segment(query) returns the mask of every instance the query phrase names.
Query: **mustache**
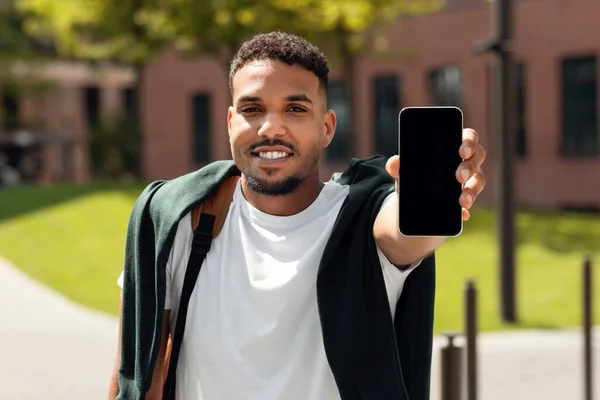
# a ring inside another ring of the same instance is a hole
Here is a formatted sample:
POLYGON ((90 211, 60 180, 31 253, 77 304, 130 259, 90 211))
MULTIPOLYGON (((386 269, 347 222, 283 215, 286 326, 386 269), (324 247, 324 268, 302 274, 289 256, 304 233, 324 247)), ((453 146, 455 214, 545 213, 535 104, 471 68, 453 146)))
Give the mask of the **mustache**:
POLYGON ((252 152, 256 149, 260 147, 282 146, 287 148, 294 153, 298 153, 297 148, 292 144, 283 140, 279 139, 265 139, 261 141, 254 144, 248 148, 248 152, 252 152))

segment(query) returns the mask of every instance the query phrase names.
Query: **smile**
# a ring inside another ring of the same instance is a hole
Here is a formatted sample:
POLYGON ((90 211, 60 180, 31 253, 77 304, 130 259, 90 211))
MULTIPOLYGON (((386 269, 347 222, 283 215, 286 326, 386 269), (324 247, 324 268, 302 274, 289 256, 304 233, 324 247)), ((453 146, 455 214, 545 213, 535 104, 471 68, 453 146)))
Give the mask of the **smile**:
POLYGON ((262 152, 255 153, 261 158, 264 159, 279 159, 288 157, 289 155, 288 153, 280 151, 264 151, 262 152))

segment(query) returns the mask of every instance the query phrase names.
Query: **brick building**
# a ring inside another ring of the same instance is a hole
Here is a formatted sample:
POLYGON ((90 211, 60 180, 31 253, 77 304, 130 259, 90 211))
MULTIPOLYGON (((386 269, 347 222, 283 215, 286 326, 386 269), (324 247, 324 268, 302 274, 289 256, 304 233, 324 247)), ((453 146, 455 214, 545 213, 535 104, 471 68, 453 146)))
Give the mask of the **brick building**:
POLYGON ((44 63, 17 66, 12 72, 9 79, 0 79, 0 140, 0 153, 7 152, 8 136, 22 130, 32 133, 31 137, 37 138, 39 149, 33 149, 41 154, 43 167, 39 180, 46 182, 54 182, 66 179, 81 183, 89 179, 89 170, 88 134, 91 126, 103 119, 111 118, 124 110, 130 112, 134 102, 134 75, 129 70, 112 66, 91 67, 80 63, 59 61, 51 63, 44 63))
MULTIPOLYGON (((517 201, 523 205, 553 208, 563 207, 590 208, 600 207, 600 165, 598 113, 598 57, 600 53, 600 3, 587 0, 520 0, 516 6, 515 48, 518 65, 518 116, 516 183, 517 201)), ((489 183, 483 201, 492 201, 494 197, 494 142, 490 134, 490 56, 476 55, 472 48, 476 40, 488 37, 492 28, 489 6, 481 0, 451 0, 443 11, 426 17, 404 20, 389 31, 389 52, 411 55, 397 60, 364 59, 357 62, 356 105, 357 154, 346 154, 344 88, 333 73, 329 100, 339 119, 338 130, 324 166, 324 176, 341 167, 350 156, 366 156, 376 153, 387 153, 396 146, 398 112, 404 105, 457 104, 463 108, 467 125, 479 131, 490 155, 486 164, 489 183)), ((175 53, 165 52, 148 70, 144 80, 146 95, 142 106, 145 126, 144 170, 149 178, 170 177, 186 172, 211 159, 230 158, 225 116, 230 101, 225 72, 212 60, 182 60, 175 53)))
MULTIPOLYGON (((518 110, 516 185, 517 202, 524 205, 548 208, 600 208, 600 163, 598 113, 598 57, 600 53, 600 3, 587 0, 517 0, 515 25, 518 86, 516 103, 518 110)), ((356 65, 355 96, 356 154, 348 154, 347 128, 348 124, 343 85, 333 70, 329 100, 338 117, 338 129, 323 168, 323 177, 342 167, 351 156, 366 156, 376 153, 387 154, 396 147, 397 115, 402 106, 456 104, 464 110, 466 125, 479 131, 489 154, 487 163, 488 187, 481 200, 491 202, 494 197, 494 142, 490 134, 490 55, 476 55, 473 49, 475 41, 489 36, 492 28, 489 3, 482 0, 447 0, 447 6, 438 13, 424 17, 403 20, 389 30, 387 58, 360 59, 356 65)), ((142 81, 144 95, 140 109, 143 128, 143 171, 148 178, 170 178, 187 172, 211 160, 230 158, 226 124, 226 111, 230 101, 226 74, 217 63, 209 59, 184 60, 172 51, 165 51, 147 69, 142 81)), ((74 122, 98 114, 91 105, 117 103, 102 99, 119 97, 118 90, 125 90, 130 82, 123 78, 116 84, 107 84, 108 91, 83 86, 72 100, 72 108, 78 104, 81 117, 73 117, 74 122)), ((77 135, 85 135, 85 122, 75 124, 77 135)), ((80 159, 86 158, 82 147, 80 159)))

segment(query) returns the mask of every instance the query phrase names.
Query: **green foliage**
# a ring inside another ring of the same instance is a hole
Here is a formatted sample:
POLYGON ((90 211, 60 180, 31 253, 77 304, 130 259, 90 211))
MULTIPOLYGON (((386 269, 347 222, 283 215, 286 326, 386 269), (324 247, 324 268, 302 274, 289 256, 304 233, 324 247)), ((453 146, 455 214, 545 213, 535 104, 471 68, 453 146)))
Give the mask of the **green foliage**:
MULTIPOLYGON (((3 99, 18 103, 20 98, 26 96, 33 98, 46 92, 52 86, 49 82, 36 75, 36 67, 47 58, 53 55, 53 48, 49 42, 38 40, 26 34, 24 27, 27 16, 23 13, 19 12, 8 2, 4 3, 0 0, 0 95, 3 99), (29 67, 26 71, 22 69, 18 75, 14 73, 15 61, 26 61, 29 67)), ((31 127, 31 120, 27 123, 11 110, 4 107, 3 113, 0 112, 0 123, 9 128, 27 125, 31 127)))
POLYGON ((148 18, 153 14, 158 6, 151 1, 140 0, 16 0, 17 9, 25 15, 25 32, 33 37, 51 38, 56 45, 58 53, 63 56, 89 60, 100 60, 113 59, 123 63, 132 64, 143 63, 152 57, 164 44, 164 39, 168 37, 160 28, 156 18, 148 18))
POLYGON ((388 50, 389 44, 385 34, 388 26, 404 16, 418 16, 438 11, 444 4, 444 0, 296 0, 292 1, 284 0, 271 0, 276 7, 295 12, 295 18, 293 26, 294 30, 329 49, 333 50, 343 63, 370 50, 384 52, 388 50))
POLYGON ((354 55, 371 48, 385 50, 387 46, 382 34, 387 25, 404 15, 420 15, 436 11, 443 6, 443 0, 266 0, 259 2, 251 0, 66 0, 15 0, 17 9, 23 13, 25 32, 34 37, 54 38, 60 54, 88 59, 100 59, 113 58, 130 63, 139 63, 148 60, 165 45, 171 45, 185 53, 213 55, 224 61, 229 59, 241 42, 256 33, 278 29, 282 29, 299 33, 328 47, 337 46, 354 55))
POLYGON ((201 2, 193 0, 178 0, 169 2, 168 6, 164 8, 166 19, 175 22, 176 39, 173 43, 179 51, 191 54, 208 54, 214 56, 225 65, 243 41, 258 32, 272 30, 283 27, 285 19, 293 15, 291 12, 274 8, 268 1, 258 2, 251 0, 220 0, 201 2))
MULTIPOLYGON (((0 96, 3 102, 9 101, 14 102, 18 102, 20 90, 19 86, 14 80, 5 78, 0 86, 0 96)), ((1 125, 8 129, 14 129, 18 127, 20 123, 19 116, 15 111, 18 110, 10 110, 5 103, 2 112, 0 116, 1 125)))
POLYGON ((26 16, 16 11, 9 3, 0 7, 0 82, 5 82, 14 78, 12 68, 15 60, 26 60, 31 63, 31 61, 41 59, 51 54, 53 49, 49 44, 42 41, 37 41, 30 37, 25 33, 24 26, 26 16))
POLYGON ((23 56, 31 44, 23 33, 21 28, 23 16, 9 9, 6 10, 0 10, 0 59, 4 59, 10 56, 23 56))
POLYGON ((119 179, 136 176, 138 175, 139 161, 140 156, 138 142, 138 125, 134 118, 128 117, 119 116, 106 120, 99 126, 91 129, 89 140, 90 156, 90 165, 92 173, 96 178, 109 179, 119 179))

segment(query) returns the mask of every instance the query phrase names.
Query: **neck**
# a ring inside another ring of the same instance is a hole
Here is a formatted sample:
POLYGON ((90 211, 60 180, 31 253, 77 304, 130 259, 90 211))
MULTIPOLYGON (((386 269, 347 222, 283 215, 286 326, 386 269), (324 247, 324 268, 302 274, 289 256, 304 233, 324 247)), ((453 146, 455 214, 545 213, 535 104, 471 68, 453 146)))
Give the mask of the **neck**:
POLYGON ((244 175, 242 175, 242 191, 245 198, 253 207, 267 214, 277 216, 288 216, 297 214, 309 207, 315 201, 324 185, 320 180, 317 173, 316 175, 307 177, 293 192, 286 195, 276 196, 270 196, 254 192, 248 188, 244 175))

